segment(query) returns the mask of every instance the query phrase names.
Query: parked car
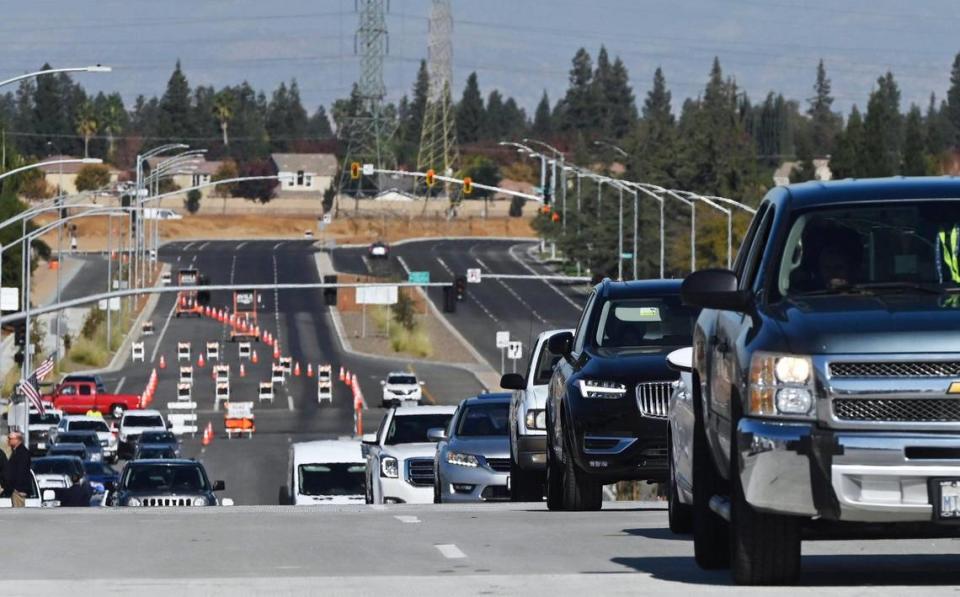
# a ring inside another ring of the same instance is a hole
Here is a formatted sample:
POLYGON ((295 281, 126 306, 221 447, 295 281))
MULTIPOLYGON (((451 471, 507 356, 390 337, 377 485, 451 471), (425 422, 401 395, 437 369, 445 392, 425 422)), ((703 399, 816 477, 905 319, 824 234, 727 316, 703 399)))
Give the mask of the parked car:
POLYGON ((48 449, 47 456, 65 456, 76 457, 83 461, 92 461, 91 452, 83 443, 58 443, 53 445, 48 449))
POLYGON ((814 521, 856 534, 880 524, 891 535, 953 530, 960 515, 960 416, 958 408, 960 260, 960 181, 946 177, 820 182, 774 188, 761 202, 731 271, 714 269, 692 273, 683 283, 683 301, 703 309, 693 334, 692 387, 695 413, 692 441, 694 548, 697 563, 706 568, 731 567, 737 584, 783 584, 799 578, 802 531, 814 521))
POLYGON ((104 493, 114 490, 119 479, 119 472, 104 462, 84 462, 83 467, 92 488, 95 493, 104 493))
POLYGON ((60 456, 46 456, 33 459, 31 463, 31 468, 41 491, 48 489, 58 490, 68 487, 72 484, 72 478, 77 475, 85 475, 85 464, 79 457, 62 455, 60 456))
POLYGON ((420 404, 422 397, 422 388, 423 382, 419 381, 415 374, 406 372, 390 372, 385 380, 381 380, 382 392, 381 406, 385 408, 395 406, 420 404))
POLYGON ((590 294, 575 333, 563 333, 552 336, 548 346, 550 351, 563 357, 555 368, 546 407, 547 437, 546 493, 550 510, 596 510, 602 507, 602 485, 625 480, 665 481, 667 476, 667 412, 671 386, 678 374, 667 367, 666 355, 677 348, 690 345, 692 325, 697 311, 680 303, 680 280, 660 280, 621 282, 604 281, 590 294))
POLYGON ((219 501, 214 492, 225 490, 225 483, 221 481, 210 482, 203 465, 193 460, 177 459, 173 460, 140 460, 128 462, 124 468, 116 491, 108 496, 107 505, 123 507, 198 507, 222 505, 226 506, 233 505, 233 501, 227 497, 219 501))
POLYGON ((154 459, 174 459, 179 458, 176 450, 170 444, 159 444, 145 443, 142 438, 137 444, 133 460, 154 459))
POLYGON ((128 459, 132 458, 139 438, 145 432, 151 431, 164 432, 168 430, 167 425, 161 413, 156 410, 141 409, 125 412, 119 424, 119 438, 118 453, 121 458, 128 459))
POLYGON ((502 376, 500 385, 504 389, 513 390, 510 409, 511 497, 512 501, 539 501, 543 499, 546 465, 546 420, 545 407, 547 395, 547 388, 555 366, 562 356, 551 353, 548 349, 548 340, 559 333, 571 333, 575 330, 551 330, 540 334, 531 353, 526 374, 509 373, 502 376))
POLYGON ((288 470, 286 485, 280 488, 280 505, 306 505, 326 503, 331 504, 363 503, 365 494, 366 461, 363 456, 361 442, 354 440, 320 440, 316 441, 295 443, 290 446, 288 470))
POLYGON ((51 431, 56 429, 62 417, 62 412, 53 408, 45 409, 43 416, 39 411, 31 408, 29 412, 29 419, 28 423, 30 442, 30 451, 32 456, 40 456, 46 453, 49 446, 51 431))
POLYGON ((173 458, 179 458, 181 453, 180 446, 180 441, 172 431, 161 431, 152 430, 145 431, 139 436, 138 444, 150 444, 155 446, 160 445, 167 446, 174 455, 173 458))
POLYGON ((456 409, 452 406, 402 406, 389 410, 385 415, 376 434, 366 434, 363 439, 366 449, 366 502, 371 504, 394 503, 431 503, 433 496, 433 473, 436 444, 427 437, 428 430, 435 428, 446 428, 456 409))
POLYGON ((51 445, 51 449, 56 446, 63 444, 73 444, 77 443, 82 444, 86 447, 88 454, 88 458, 83 459, 95 462, 100 462, 104 461, 104 454, 99 436, 95 431, 65 431, 56 433, 54 442, 51 445))
POLYGON ((106 460, 115 463, 118 458, 117 452, 118 448, 117 432, 108 425, 102 416, 68 415, 61 419, 52 437, 61 432, 68 431, 95 431, 99 439, 106 460))
POLYGON ((94 381, 66 381, 55 386, 51 393, 44 398, 53 403, 54 407, 62 411, 66 414, 85 414, 91 411, 95 411, 119 419, 126 410, 139 408, 141 401, 141 396, 132 394, 111 394, 99 391, 94 381))
POLYGON ((510 499, 508 483, 510 467, 509 425, 510 393, 492 393, 466 399, 461 401, 448 427, 432 429, 428 433, 428 437, 437 442, 434 475, 434 503, 496 501, 510 499))
POLYGON ((387 259, 389 256, 389 247, 384 241, 375 241, 368 246, 368 257, 372 259, 387 259))

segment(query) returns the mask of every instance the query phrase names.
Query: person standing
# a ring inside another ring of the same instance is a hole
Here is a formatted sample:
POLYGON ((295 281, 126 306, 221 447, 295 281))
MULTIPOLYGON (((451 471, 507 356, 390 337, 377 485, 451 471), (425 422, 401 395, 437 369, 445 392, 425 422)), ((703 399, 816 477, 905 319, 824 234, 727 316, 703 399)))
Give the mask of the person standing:
POLYGON ((25 507, 27 497, 30 493, 32 484, 31 473, 31 457, 29 451, 23 444, 23 434, 19 431, 10 431, 8 435, 8 442, 12 450, 11 455, 5 467, 3 485, 6 491, 10 493, 13 507, 25 507))

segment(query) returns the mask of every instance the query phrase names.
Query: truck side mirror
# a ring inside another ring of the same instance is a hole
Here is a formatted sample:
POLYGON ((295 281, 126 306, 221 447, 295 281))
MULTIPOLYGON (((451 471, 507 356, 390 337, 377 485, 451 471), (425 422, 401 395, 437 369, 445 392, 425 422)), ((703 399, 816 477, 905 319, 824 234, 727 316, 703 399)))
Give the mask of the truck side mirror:
POLYGON ((680 291, 682 302, 687 305, 701 308, 745 312, 749 311, 752 306, 752 300, 748 291, 738 289, 738 280, 736 274, 730 270, 717 268, 700 270, 688 275, 682 283, 680 291))
POLYGON ((502 389, 513 390, 521 390, 525 389, 526 385, 524 377, 522 375, 515 373, 508 373, 503 375, 500 380, 500 386, 502 389))
POLYGON ((362 439, 362 443, 368 445, 377 445, 377 435, 373 433, 366 433, 368 434, 363 434, 362 439))
POLYGON ((438 442, 447 439, 447 435, 445 429, 441 428, 432 428, 427 431, 427 436, 430 441, 438 442))
POLYGON ((573 334, 570 332, 562 332, 552 336, 548 339, 547 346, 548 350, 552 353, 560 356, 567 357, 571 354, 573 342, 573 334))

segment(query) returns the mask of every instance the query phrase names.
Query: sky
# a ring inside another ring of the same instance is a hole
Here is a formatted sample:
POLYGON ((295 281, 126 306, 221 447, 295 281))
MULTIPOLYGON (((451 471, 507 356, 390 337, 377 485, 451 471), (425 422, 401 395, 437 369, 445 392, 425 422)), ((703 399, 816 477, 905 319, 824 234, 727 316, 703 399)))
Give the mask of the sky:
MULTIPOLYGON (((639 105, 649 88, 655 68, 662 65, 678 111, 683 99, 701 93, 714 56, 755 102, 772 90, 802 102, 811 96, 816 64, 822 57, 832 80, 836 109, 846 113, 854 103, 863 108, 878 76, 891 69, 901 87, 903 112, 913 101, 925 107, 932 91, 942 98, 949 84, 949 71, 960 46, 956 33, 960 22, 960 2, 953 0, 809 0, 452 0, 454 23, 454 95, 458 99, 469 72, 477 71, 483 95, 495 88, 514 98, 531 113, 544 89, 553 103, 565 91, 572 55, 583 45, 594 58, 601 44, 625 61, 639 105)), ((47 62, 59 67, 101 63, 114 67, 114 73, 76 75, 88 91, 119 91, 129 106, 137 95, 161 95, 176 60, 180 59, 191 85, 233 85, 245 80, 268 93, 281 82, 296 78, 308 111, 346 95, 360 73, 353 40, 359 19, 352 0, 6 0, 1 24, 0 78, 28 72, 47 62)), ((426 54, 430 0, 388 0, 389 53, 383 70, 389 101, 410 93, 418 63, 426 54)))

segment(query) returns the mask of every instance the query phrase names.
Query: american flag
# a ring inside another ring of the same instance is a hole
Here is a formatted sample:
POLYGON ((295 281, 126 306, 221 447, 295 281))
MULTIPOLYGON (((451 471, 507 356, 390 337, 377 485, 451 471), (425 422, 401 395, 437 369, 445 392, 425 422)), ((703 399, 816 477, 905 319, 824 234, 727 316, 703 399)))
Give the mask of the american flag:
POLYGON ((55 355, 50 355, 42 362, 37 366, 34 372, 34 376, 38 382, 42 382, 45 378, 48 375, 53 371, 55 364, 55 355))
POLYGON ((27 379, 20 383, 20 389, 24 396, 28 398, 32 406, 42 415, 46 414, 38 387, 39 385, 37 381, 36 372, 27 379))

